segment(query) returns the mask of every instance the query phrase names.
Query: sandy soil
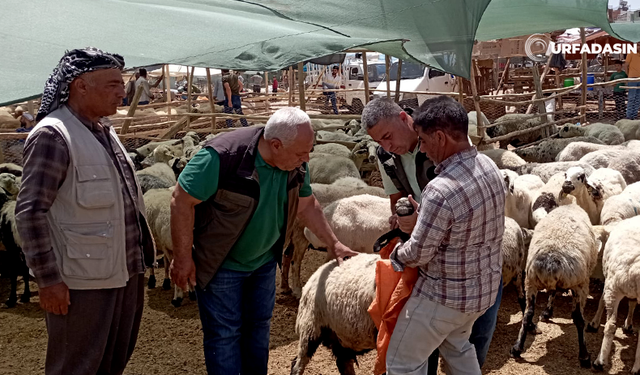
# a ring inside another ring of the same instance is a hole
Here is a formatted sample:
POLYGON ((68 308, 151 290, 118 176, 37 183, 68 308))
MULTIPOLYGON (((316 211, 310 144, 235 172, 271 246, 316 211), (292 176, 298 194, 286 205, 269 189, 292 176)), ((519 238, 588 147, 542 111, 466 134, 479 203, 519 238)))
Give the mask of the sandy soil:
MULTIPOLYGON (((514 342, 520 325, 521 317, 513 286, 509 286, 505 291, 495 334, 483 373, 512 375, 547 374, 554 375, 577 374, 589 374, 593 371, 580 369, 577 357, 578 350, 576 330, 570 318, 571 300, 567 295, 556 298, 555 318, 549 323, 539 323, 541 334, 528 337, 522 359, 517 361, 509 357, 509 349, 514 342)), ((126 375, 205 374, 201 340, 202 336, 196 303, 186 299, 182 307, 176 309, 170 303, 172 292, 158 288, 146 291, 146 305, 137 347, 126 371, 126 375)), ((43 311, 39 308, 37 295, 27 304, 19 304, 16 308, 8 309, 3 305, 0 309, 0 375, 43 374, 46 343, 46 332, 43 311)), ((272 323, 271 350, 269 374, 283 375, 289 373, 291 361, 297 350, 297 339, 294 328, 297 311, 297 302, 294 297, 278 294, 272 323)), ((633 363, 637 339, 626 335, 618 328, 613 345, 611 365, 606 371, 611 374, 625 373, 631 370, 633 363)), ((306 374, 339 374, 329 351, 322 347, 313 358, 306 374)), ((312 251, 306 255, 302 273, 305 281, 322 262, 326 254, 312 251)), ((597 334, 586 333, 588 348, 594 360, 599 350, 603 335, 602 326, 597 334)), ((591 319, 595 313, 602 288, 592 285, 593 298, 589 299, 586 310, 586 320, 591 319)), ((375 356, 374 352, 359 358, 358 374, 370 374, 375 356)), ((0 279, 0 302, 7 299, 9 291, 8 280, 0 279)), ((546 301, 546 295, 540 294, 535 315, 541 312, 546 301)), ((618 319, 620 326, 627 312, 626 303, 622 302, 618 319)), ((158 285, 162 285, 162 272, 158 272, 159 276, 158 285)))

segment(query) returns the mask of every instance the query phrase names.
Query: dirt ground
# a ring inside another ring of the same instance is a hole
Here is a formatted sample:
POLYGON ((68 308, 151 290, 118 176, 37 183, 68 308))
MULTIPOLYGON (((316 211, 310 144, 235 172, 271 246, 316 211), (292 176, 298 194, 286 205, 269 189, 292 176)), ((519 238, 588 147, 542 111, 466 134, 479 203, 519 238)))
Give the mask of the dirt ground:
MULTIPOLYGON (((557 297, 555 305, 555 316, 550 323, 539 323, 541 334, 527 338, 522 360, 515 360, 509 357, 509 350, 516 338, 520 325, 521 318, 514 287, 509 285, 505 290, 494 337, 483 372, 487 374, 523 375, 544 374, 556 375, 575 374, 591 374, 592 370, 580 369, 577 357, 578 351, 576 330, 570 318, 571 301, 569 296, 557 297)), ((173 291, 165 291, 161 287, 146 292, 146 304, 137 346, 125 374, 130 375, 204 374, 205 370, 202 349, 202 333, 196 303, 186 299, 181 308, 174 308, 170 303, 173 291)), ((0 375, 42 374, 44 368, 46 341, 44 314, 39 307, 37 294, 29 304, 21 304, 10 310, 3 304, 0 310, 0 375)), ((297 308, 297 301, 291 296, 278 294, 272 323, 269 373, 276 375, 289 374, 291 361, 297 350, 297 338, 294 331, 297 308)), ((609 374, 628 373, 633 365, 637 339, 626 335, 618 328, 612 349, 611 366, 606 370, 609 374)), ((329 351, 322 347, 313 358, 307 369, 307 374, 320 375, 339 374, 329 351)), ((326 254, 313 251, 306 254, 303 266, 303 282, 322 262, 326 254)), ((602 326, 598 333, 586 333, 587 345, 593 360, 598 353, 603 335, 602 326)), ((372 352, 360 358, 357 374, 370 374, 376 354, 372 352)), ((595 313, 601 289, 592 285, 593 298, 589 299, 586 310, 586 320, 591 319, 595 313)), ((8 280, 0 279, 0 302, 7 299, 9 291, 8 280)), ((541 312, 546 301, 546 295, 540 294, 536 311, 536 316, 541 312)), ((620 326, 627 312, 626 303, 622 302, 618 319, 620 326)), ((162 284, 162 272, 157 272, 159 276, 158 285, 162 284)))

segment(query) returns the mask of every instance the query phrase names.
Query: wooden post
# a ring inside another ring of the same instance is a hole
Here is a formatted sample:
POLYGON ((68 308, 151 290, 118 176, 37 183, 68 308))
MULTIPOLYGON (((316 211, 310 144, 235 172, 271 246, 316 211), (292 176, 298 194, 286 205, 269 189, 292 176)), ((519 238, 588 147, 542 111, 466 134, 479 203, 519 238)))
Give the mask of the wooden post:
POLYGON ((492 78, 493 76, 492 92, 497 89, 499 82, 499 59, 493 59, 492 78))
POLYGON ((505 64, 505 68, 503 72, 497 87, 496 90, 496 94, 498 94, 501 88, 505 81, 506 77, 508 77, 508 73, 510 64, 510 57, 508 57, 505 64))
MULTIPOLYGON (((581 117, 581 121, 583 125, 586 121, 586 108, 587 86, 587 55, 585 51, 582 55, 581 64, 581 69, 582 73, 581 84, 582 89, 581 96, 581 109, 580 113, 581 117)), ((585 27, 580 27, 581 42, 583 46, 586 44, 586 40, 585 27)))
MULTIPOLYGON (((534 86, 536 91, 534 97, 538 99, 542 98, 543 96, 539 72, 537 63, 535 63, 532 69, 532 77, 534 82, 534 86)), ((546 107, 544 101, 537 101, 538 111, 539 114, 546 113, 546 107)), ((545 138, 550 136, 549 128, 542 128, 542 137, 545 138)), ((540 118, 541 123, 549 122, 547 118, 540 118)), ((534 104, 530 104, 531 107, 534 104)))
POLYGON ((480 139, 484 138, 485 132, 485 125, 481 113, 481 109, 475 79, 475 63, 473 59, 472 62, 470 72, 471 72, 470 79, 471 88, 473 97, 474 106, 476 111, 477 123, 477 135, 480 139))
POLYGON ((370 93, 369 89, 368 70, 366 52, 362 52, 363 67, 363 71, 364 69, 363 76, 364 81, 365 97, 365 103, 366 105, 369 101, 369 97, 370 93))
MULTIPOLYGON (((191 103, 192 85, 195 66, 194 68, 192 65, 190 74, 188 76, 188 82, 187 97, 188 95, 187 102, 187 113, 191 113, 191 103)), ((190 117, 188 117, 187 122, 186 128, 188 129, 190 126, 190 117)))
POLYGON ((169 65, 164 65, 163 69, 165 70, 163 84, 165 88, 166 101, 167 105, 167 111, 168 119, 170 122, 171 118, 171 102, 170 81, 170 74, 169 65))
POLYGON ((165 139, 170 139, 172 138, 187 125, 187 120, 190 116, 186 115, 188 116, 184 116, 177 121, 174 125, 163 134, 158 138, 165 139))
POLYGON ((457 81, 459 88, 459 94, 458 99, 459 103, 463 105, 464 107, 464 85, 463 78, 459 76, 457 76, 457 81))
POLYGON ((390 83, 390 56, 389 56, 385 54, 385 73, 387 88, 387 98, 391 98, 390 83))
POLYGON ((399 102, 400 86, 402 67, 402 60, 398 59, 397 75, 396 79, 396 83, 394 100, 397 104, 399 102))
MULTIPOLYGON (((213 90, 211 76, 210 72, 210 68, 206 68, 206 72, 208 85, 208 91, 209 95, 208 95, 211 113, 214 113, 215 111, 213 95, 213 90)), ((211 119, 211 125, 213 131, 216 127, 216 120, 214 115, 211 119)))
MULTIPOLYGON (((139 100, 143 91, 143 88, 141 84, 136 90, 133 98, 128 110, 127 117, 133 117, 135 113, 139 100)), ((126 134, 130 125, 132 121, 131 119, 126 119, 128 120, 125 120, 120 130, 120 134, 126 134)))
POLYGON ((269 76, 268 71, 264 71, 265 90, 265 94, 269 95, 268 94, 269 90, 269 76))
POLYGON ((299 91, 300 109, 304 111, 306 110, 305 94, 304 77, 305 75, 303 69, 303 62, 299 62, 298 65, 298 85, 299 91))
POLYGON ((27 103, 27 110, 30 115, 35 116, 34 102, 33 100, 29 100, 27 103))
POLYGON ((289 68, 287 80, 288 84, 288 106, 291 107, 293 103, 293 87, 294 89, 293 80, 293 68, 291 65, 289 68))
MULTIPOLYGON (((319 82, 322 78, 326 69, 323 69, 319 75, 318 78, 312 88, 312 90, 315 90, 317 87, 319 83, 319 82)), ((305 101, 305 103, 309 101, 311 97, 312 94, 313 96, 314 91, 312 91, 305 101)))
MULTIPOLYGON (((548 59, 542 75, 543 76, 539 76, 539 72, 538 69, 535 73, 539 80, 539 84, 542 85, 542 83, 546 77, 550 67, 550 63, 553 56, 553 54, 551 54, 548 59)), ((527 109, 525 113, 526 114, 530 114, 534 104, 530 104, 527 109)), ((536 99, 536 94, 534 94, 531 99, 532 101, 535 97, 536 99)), ((534 68, 537 69, 537 62, 535 65, 534 63, 534 68)), ((534 78, 534 86, 535 84, 535 76, 534 78)), ((535 87, 536 91, 537 93, 537 87, 535 87)))

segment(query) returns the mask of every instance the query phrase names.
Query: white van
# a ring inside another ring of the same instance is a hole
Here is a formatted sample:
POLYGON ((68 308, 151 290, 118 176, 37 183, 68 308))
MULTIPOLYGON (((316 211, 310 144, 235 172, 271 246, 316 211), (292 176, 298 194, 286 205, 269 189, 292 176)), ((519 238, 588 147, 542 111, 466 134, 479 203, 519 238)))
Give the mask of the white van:
MULTIPOLYGON (((343 66, 344 89, 364 89, 364 69, 361 62, 353 62, 343 66)), ((364 91, 348 91, 337 95, 339 99, 354 112, 360 113, 364 107, 365 99, 364 91)), ((379 83, 385 79, 386 68, 384 62, 368 61, 367 65, 369 85, 370 89, 375 88, 379 83)))
MULTIPOLYGON (((400 84, 400 103, 416 108, 432 95, 424 94, 405 93, 413 91, 453 92, 456 81, 455 76, 424 65, 411 62, 403 61, 400 84)), ((390 83, 391 95, 393 96, 395 92, 397 79, 397 69, 398 63, 396 62, 390 66, 390 83)), ((383 79, 377 86, 373 93, 374 97, 385 97, 387 88, 386 79, 383 79)))

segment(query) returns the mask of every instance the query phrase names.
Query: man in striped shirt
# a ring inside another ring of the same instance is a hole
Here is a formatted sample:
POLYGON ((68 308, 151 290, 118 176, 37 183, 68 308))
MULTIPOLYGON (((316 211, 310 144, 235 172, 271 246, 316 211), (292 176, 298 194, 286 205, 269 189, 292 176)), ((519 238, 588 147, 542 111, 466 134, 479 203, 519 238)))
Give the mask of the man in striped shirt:
POLYGON ((387 355, 387 371, 388 375, 403 374, 426 374, 429 355, 438 347, 452 374, 481 374, 474 347, 469 341, 473 322, 495 303, 501 280, 502 258, 500 249, 504 230, 504 187, 499 170, 489 158, 477 152, 469 143, 467 137, 468 120, 466 112, 460 104, 448 97, 441 96, 427 101, 421 107, 421 111, 413 123, 420 139, 420 148, 435 163, 438 176, 427 185, 423 191, 415 225, 410 240, 397 246, 390 258, 395 269, 400 272, 407 266, 419 268, 420 276, 394 330, 387 355))

